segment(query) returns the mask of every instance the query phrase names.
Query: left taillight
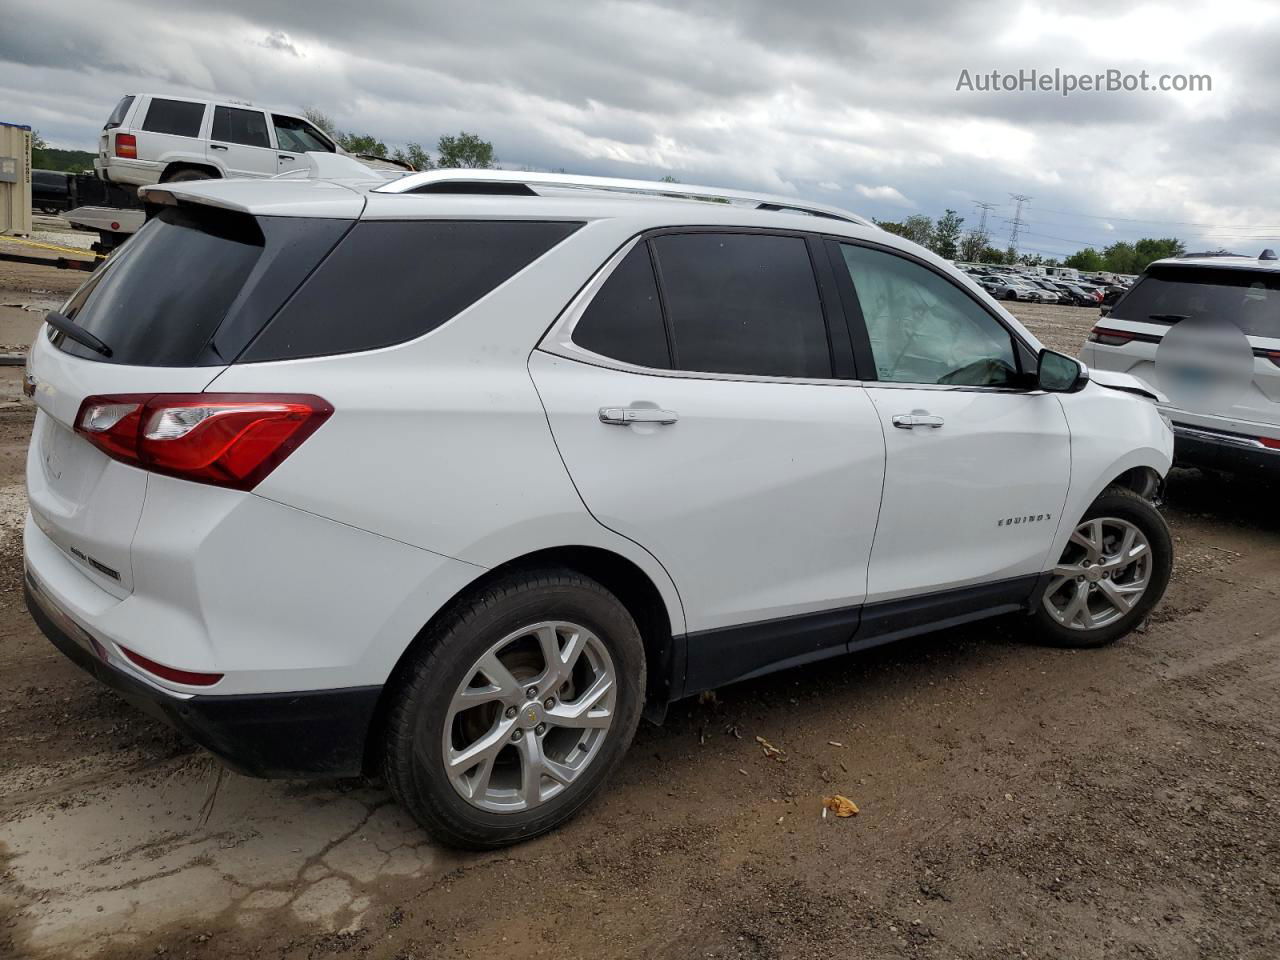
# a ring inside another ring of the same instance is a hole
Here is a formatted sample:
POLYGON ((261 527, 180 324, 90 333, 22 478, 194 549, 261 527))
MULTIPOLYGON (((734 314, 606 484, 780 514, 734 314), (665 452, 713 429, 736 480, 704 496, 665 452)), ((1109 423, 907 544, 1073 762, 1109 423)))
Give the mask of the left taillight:
POLYGON ((90 396, 81 403, 74 430, 113 459, 150 471, 238 490, 252 490, 333 414, 332 405, 314 395, 212 393, 90 396))

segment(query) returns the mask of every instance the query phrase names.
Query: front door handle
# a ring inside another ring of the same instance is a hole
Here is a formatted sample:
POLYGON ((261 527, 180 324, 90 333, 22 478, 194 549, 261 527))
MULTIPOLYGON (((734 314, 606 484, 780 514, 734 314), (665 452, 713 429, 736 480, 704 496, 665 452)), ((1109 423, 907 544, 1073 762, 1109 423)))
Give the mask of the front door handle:
POLYGON ((226 145, 218 144, 210 144, 210 149, 225 151, 229 149, 226 145))
POLYGON ((278 154, 278 159, 284 161, 291 161, 297 159, 296 155, 286 154, 278 154))
POLYGON ((908 415, 896 415, 892 416, 892 422, 895 427, 903 429, 912 429, 919 427, 941 428, 945 422, 943 417, 929 414, 912 414, 908 415))
POLYGON ((679 416, 675 411, 665 410, 653 407, 645 407, 629 406, 627 407, 602 407, 599 411, 599 418, 602 423, 613 425, 627 425, 636 423, 673 424, 678 421, 679 416))

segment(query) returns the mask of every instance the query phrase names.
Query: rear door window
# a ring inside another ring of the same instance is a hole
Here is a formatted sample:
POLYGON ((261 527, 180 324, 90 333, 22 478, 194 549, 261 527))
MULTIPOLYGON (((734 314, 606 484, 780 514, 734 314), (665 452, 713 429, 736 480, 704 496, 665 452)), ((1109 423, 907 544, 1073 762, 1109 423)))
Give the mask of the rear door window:
POLYGON ((805 240, 801 237, 727 233, 695 233, 657 236, 652 242, 672 335, 672 368, 686 371, 801 378, 831 378, 832 363, 821 300, 805 240))
POLYGON ((212 140, 258 147, 270 147, 265 115, 260 111, 219 106, 215 108, 211 136, 212 140))
POLYGON ((599 355, 639 366, 666 369, 671 367, 666 329, 648 244, 640 241, 611 274, 592 300, 574 328, 572 338, 576 344, 599 355))
POLYGON ((1170 265, 1153 267, 1110 310, 1111 317, 1148 323, 1173 324, 1186 319, 1204 319, 1225 320, 1240 328, 1248 336, 1280 338, 1280 274, 1270 272, 1170 265))
POLYGON ((199 136, 206 105, 205 103, 152 98, 149 105, 142 129, 146 131, 194 138, 199 136))
POLYGON ((360 221, 251 345, 242 358, 246 362, 289 359, 369 350, 405 342, 439 327, 551 249, 581 226, 578 222, 418 220, 420 221, 360 221))

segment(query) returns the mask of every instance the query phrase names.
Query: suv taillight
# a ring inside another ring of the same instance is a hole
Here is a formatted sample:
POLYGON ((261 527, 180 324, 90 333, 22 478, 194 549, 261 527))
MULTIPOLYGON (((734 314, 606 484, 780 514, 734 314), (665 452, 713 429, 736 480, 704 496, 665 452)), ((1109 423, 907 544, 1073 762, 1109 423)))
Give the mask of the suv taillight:
POLYGON ((1125 331, 1104 329, 1099 327, 1094 327, 1087 337, 1088 341, 1105 345, 1117 346, 1126 344, 1134 340, 1139 339, 1139 335, 1125 331))
POLYGON ((134 135, 122 133, 115 134, 115 156, 122 158, 137 159, 137 151, 136 138, 134 135))
POLYGON ((74 430, 114 459, 153 472, 239 490, 250 490, 266 477, 334 412, 326 401, 313 395, 208 393, 185 394, 89 396, 81 403, 74 430))

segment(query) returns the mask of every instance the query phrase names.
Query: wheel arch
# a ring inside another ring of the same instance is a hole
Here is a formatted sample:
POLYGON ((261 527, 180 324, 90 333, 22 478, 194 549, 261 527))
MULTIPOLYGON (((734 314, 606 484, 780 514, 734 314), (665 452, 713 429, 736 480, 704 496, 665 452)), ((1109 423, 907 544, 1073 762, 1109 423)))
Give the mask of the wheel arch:
POLYGON ((685 672, 683 634, 675 629, 683 624, 683 611, 673 611, 655 579, 634 561, 612 550, 596 546, 566 545, 532 551, 483 572, 443 603, 402 651, 383 686, 366 739, 364 770, 371 772, 379 769, 387 713, 394 691, 400 686, 406 665, 419 645, 427 642, 432 629, 470 596, 495 580, 516 573, 557 567, 568 569, 596 581, 616 596, 636 621, 644 645, 646 660, 646 692, 645 717, 660 723, 668 703, 681 695, 685 672))
POLYGON ((167 182, 177 173, 187 170, 198 170, 209 174, 212 179, 224 179, 224 173, 215 165, 188 160, 176 160, 168 163, 162 172, 160 180, 161 183, 167 182))

